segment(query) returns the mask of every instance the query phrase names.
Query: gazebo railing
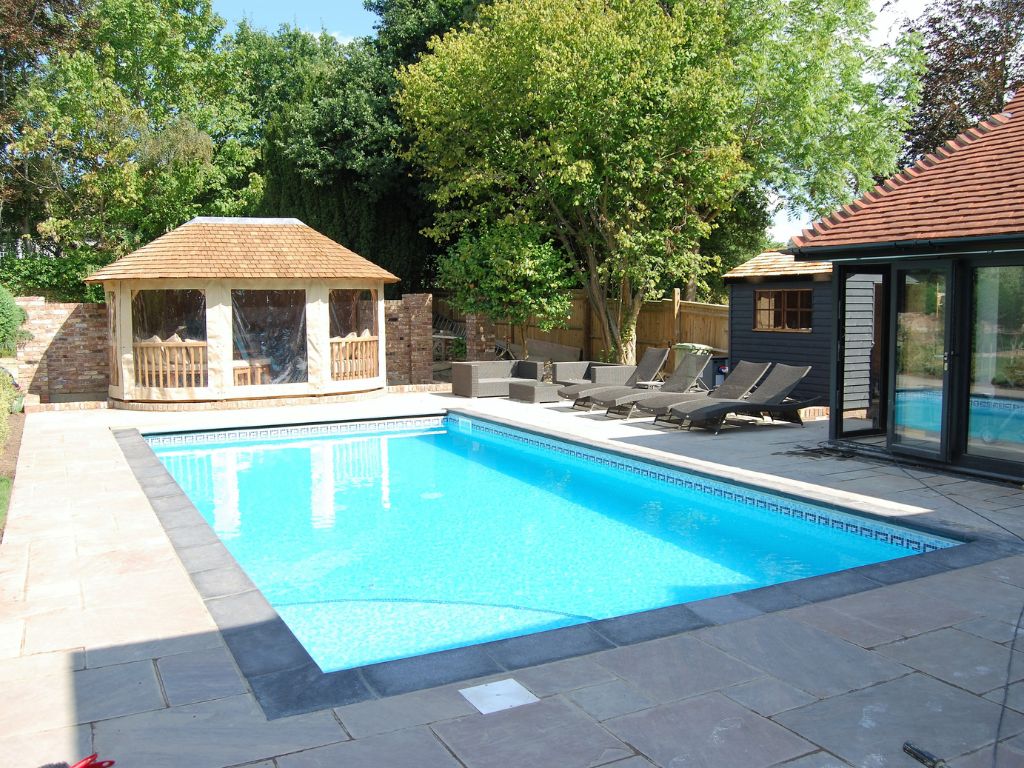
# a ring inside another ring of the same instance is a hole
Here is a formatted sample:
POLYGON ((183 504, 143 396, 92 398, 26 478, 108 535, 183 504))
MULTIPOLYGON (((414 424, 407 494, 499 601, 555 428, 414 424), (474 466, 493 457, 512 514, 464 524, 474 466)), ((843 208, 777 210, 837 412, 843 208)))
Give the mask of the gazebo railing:
POLYGON ((379 376, 378 355, 378 337, 363 336, 359 337, 331 338, 331 374, 332 380, 337 381, 373 378, 379 376))
POLYGON ((191 388, 206 387, 208 383, 207 343, 202 341, 156 342, 152 341, 138 341, 133 344, 134 368, 136 385, 140 387, 169 388, 191 388))

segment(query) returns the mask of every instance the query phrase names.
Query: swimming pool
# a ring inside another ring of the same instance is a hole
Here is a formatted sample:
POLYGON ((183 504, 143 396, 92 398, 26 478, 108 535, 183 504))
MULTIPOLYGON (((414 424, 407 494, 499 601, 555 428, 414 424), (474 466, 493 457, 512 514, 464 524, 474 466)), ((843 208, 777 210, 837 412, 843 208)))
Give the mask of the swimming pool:
POLYGON ((679 604, 950 546, 956 542, 832 509, 474 418, 451 414, 445 417, 147 437, 151 447, 240 564, 324 671, 345 669, 679 604))

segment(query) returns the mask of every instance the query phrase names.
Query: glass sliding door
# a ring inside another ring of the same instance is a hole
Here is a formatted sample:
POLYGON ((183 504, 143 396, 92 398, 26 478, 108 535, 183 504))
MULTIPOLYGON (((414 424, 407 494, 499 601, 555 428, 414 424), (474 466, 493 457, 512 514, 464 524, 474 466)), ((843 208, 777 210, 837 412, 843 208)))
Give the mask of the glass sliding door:
POLYGON ((836 435, 842 437, 857 435, 884 434, 886 427, 886 336, 888 329, 888 270, 843 268, 838 281, 839 298, 837 408, 836 435))
POLYGON ((973 314, 971 320, 971 343, 970 391, 967 409, 967 455, 1014 462, 1024 462, 1024 265, 977 267, 973 272, 973 314))
POLYGON ((946 301, 950 283, 950 268, 946 266, 923 266, 896 270, 895 365, 893 380, 893 412, 890 442, 892 448, 943 460, 947 458, 946 428, 948 409, 948 393, 949 327, 946 301))

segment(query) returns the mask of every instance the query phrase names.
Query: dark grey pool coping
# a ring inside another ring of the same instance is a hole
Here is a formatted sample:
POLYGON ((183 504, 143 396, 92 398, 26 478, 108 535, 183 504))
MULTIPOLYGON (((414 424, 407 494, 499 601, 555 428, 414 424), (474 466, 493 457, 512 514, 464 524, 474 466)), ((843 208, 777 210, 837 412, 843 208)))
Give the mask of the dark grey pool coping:
MULTIPOLYGON (((114 437, 267 718, 274 719, 479 678, 716 625, 727 624, 764 614, 853 594, 982 563, 1024 552, 1024 546, 1014 537, 937 525, 898 525, 965 542, 959 546, 718 597, 522 636, 324 674, 282 619, 254 585, 136 429, 113 430, 114 437)), ((583 438, 538 430, 511 421, 453 409, 454 413, 573 442, 599 450, 638 458, 635 453, 583 438)), ((894 520, 833 504, 838 509, 893 524, 894 520)), ((644 455, 642 459, 692 472, 692 468, 644 455)), ((751 487, 800 500, 796 495, 747 483, 751 487)))

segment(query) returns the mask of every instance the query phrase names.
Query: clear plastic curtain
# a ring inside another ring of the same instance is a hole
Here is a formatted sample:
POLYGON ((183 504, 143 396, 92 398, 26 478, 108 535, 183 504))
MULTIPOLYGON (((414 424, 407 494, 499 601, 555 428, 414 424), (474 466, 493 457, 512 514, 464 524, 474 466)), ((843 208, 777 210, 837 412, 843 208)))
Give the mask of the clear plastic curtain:
POLYGON ((306 313, 306 298, 304 290, 231 290, 232 310, 233 358, 235 362, 235 382, 239 384, 280 384, 306 382, 308 378, 307 362, 306 313))
POLYGON ((192 289, 179 290, 141 290, 134 293, 132 300, 132 320, 133 338, 137 341, 203 341, 207 341, 206 320, 206 299, 203 291, 192 289))
POLYGON ((376 299, 374 291, 368 290, 336 289, 329 292, 330 337, 334 338, 376 336, 376 299))

